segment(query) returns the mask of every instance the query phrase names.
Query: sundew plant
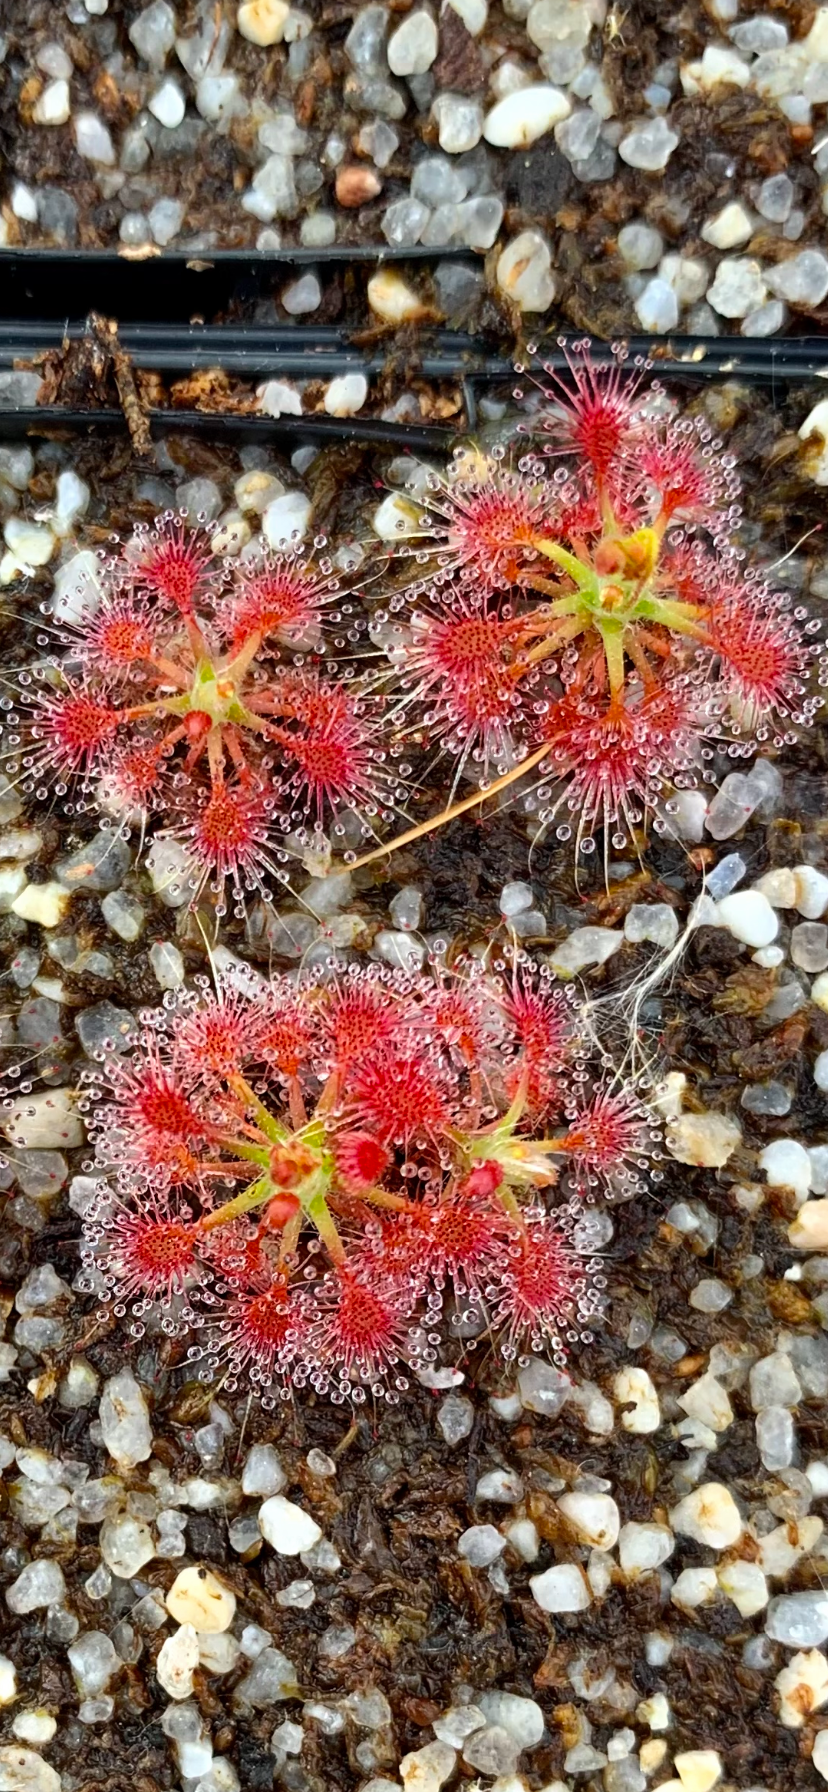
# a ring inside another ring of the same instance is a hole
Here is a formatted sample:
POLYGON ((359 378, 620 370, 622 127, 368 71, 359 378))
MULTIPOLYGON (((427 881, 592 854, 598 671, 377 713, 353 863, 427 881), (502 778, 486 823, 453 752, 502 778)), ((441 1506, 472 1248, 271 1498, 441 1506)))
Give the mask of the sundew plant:
POLYGON ((101 602, 70 628, 64 624, 39 637, 45 656, 19 677, 14 699, 5 699, 3 770, 29 794, 68 796, 67 814, 92 814, 128 829, 137 822, 143 835, 155 819, 162 837, 179 843, 194 901, 209 890, 221 914, 230 895, 239 909, 248 891, 264 892, 289 878, 285 868, 304 848, 377 838, 376 825, 392 816, 405 794, 382 730, 377 702, 358 688, 350 663, 333 680, 322 670, 326 645, 334 657, 353 644, 351 606, 341 602, 329 561, 297 551, 237 564, 214 554, 210 529, 191 529, 170 513, 101 562, 101 602))
MULTIPOLYGON (((232 1389, 247 1379, 270 1401, 307 1384, 337 1400, 400 1395, 413 1371, 426 1369, 480 1340, 508 1361, 529 1350, 549 1351, 559 1362, 601 1312, 604 1278, 592 1246, 591 1203, 636 1195, 657 1154, 658 1130, 634 1087, 596 1054, 575 1002, 544 969, 520 955, 511 961, 434 962, 414 975, 374 966, 335 967, 240 988, 205 980, 142 1015, 140 1035, 130 1053, 105 1048, 86 1076, 82 1105, 94 1154, 84 1168, 100 1185, 84 1221, 82 1285, 140 1335, 148 1325, 185 1336, 202 1374, 232 1389)), ((6 1096, 8 1137, 26 1108, 25 1087, 6 1096)))
POLYGON ((568 379, 549 370, 535 391, 525 451, 513 462, 504 451, 459 450, 448 476, 432 476, 398 557, 412 569, 373 623, 393 670, 379 681, 389 697, 387 724, 437 746, 446 771, 448 806, 401 837, 412 840, 480 800, 457 796, 463 781, 492 796, 534 771, 540 825, 589 856, 602 836, 605 854, 631 843, 650 813, 658 830, 669 830, 674 792, 713 779, 716 754, 737 758, 790 743, 821 706, 826 673, 824 650, 813 638, 821 625, 746 566, 736 540, 740 517, 737 469, 703 421, 676 415, 641 369, 628 373, 621 356, 607 369, 592 365, 586 344, 572 346, 568 379))

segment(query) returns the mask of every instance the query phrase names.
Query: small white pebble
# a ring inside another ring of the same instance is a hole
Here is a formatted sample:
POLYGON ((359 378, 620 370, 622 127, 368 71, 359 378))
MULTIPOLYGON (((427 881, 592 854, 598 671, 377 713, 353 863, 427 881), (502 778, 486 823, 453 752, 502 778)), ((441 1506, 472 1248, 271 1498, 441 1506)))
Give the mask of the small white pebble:
POLYGON ((622 1412, 621 1420, 623 1428, 634 1434, 647 1434, 658 1429, 661 1422, 659 1399, 654 1383, 645 1369, 635 1366, 622 1368, 616 1375, 613 1386, 613 1394, 616 1404, 628 1409, 622 1412))
POLYGON ((793 1248, 805 1251, 819 1251, 828 1249, 828 1199, 806 1200, 788 1228, 788 1239, 793 1248))
POLYGON ((546 237, 538 230, 528 229, 521 232, 508 243, 500 255, 496 265, 496 280, 498 288, 523 312, 535 313, 545 311, 554 301, 556 290, 555 280, 551 265, 551 249, 546 237))
POLYGON ((797 884, 794 872, 787 868, 777 868, 766 873, 755 882, 752 888, 762 893, 774 908, 786 909, 795 908, 797 899, 797 884))
POLYGON ((625 134, 618 145, 619 155, 629 166, 647 171, 659 171, 665 167, 673 151, 680 141, 678 134, 669 127, 665 119, 661 116, 641 121, 625 134))
POLYGON ((105 1381, 99 1408, 99 1421, 104 1444, 120 1469, 129 1471, 151 1456, 153 1439, 148 1406, 142 1389, 130 1368, 124 1368, 105 1381))
POLYGON ((8 1109, 0 1126, 0 1130, 8 1140, 20 1148, 41 1149, 69 1149, 85 1143, 85 1132, 82 1119, 75 1107, 78 1092, 68 1089, 55 1089, 43 1091, 21 1099, 8 1109))
POLYGON ((503 1504, 514 1504, 523 1497, 524 1485, 521 1477, 511 1470, 495 1469, 481 1476, 477 1483, 475 1491, 475 1501, 490 1501, 503 1504))
POLYGON ((209 1569, 198 1566, 192 1566, 182 1570, 176 1578, 166 1597, 166 1606, 171 1616, 181 1625, 193 1625, 198 1632, 219 1633, 228 1629, 235 1615, 236 1597, 232 1590, 216 1578, 209 1569))
POLYGON ((632 271, 648 270, 656 266, 660 260, 664 249, 664 240, 660 232, 645 222, 632 222, 619 229, 616 240, 618 251, 626 265, 632 271))
POLYGON ((241 1652, 239 1642, 230 1632, 218 1633, 206 1633, 198 1632, 199 1654, 199 1666, 209 1673, 220 1675, 232 1672, 238 1663, 241 1652))
POLYGON ((174 130, 180 125, 185 115, 186 103, 181 88, 174 79, 165 80, 148 101, 148 109, 164 128, 174 130))
POLYGON ((404 885, 392 900, 389 906, 389 912, 395 928, 404 932, 415 930, 422 924, 424 906, 422 893, 416 885, 404 885))
POLYGON ((777 916, 766 896, 755 888, 736 892, 720 900, 717 905, 719 922, 737 939, 754 948, 760 948, 770 945, 777 936, 779 924, 777 916))
POLYGON ((436 25, 431 15, 423 10, 418 9, 411 11, 392 34, 388 42, 387 53, 388 65, 394 75, 401 77, 421 75, 429 70, 437 55, 438 49, 438 34, 436 25))
POLYGON ((718 85, 746 87, 750 80, 750 66, 734 50, 718 45, 707 45, 701 59, 684 65, 680 71, 683 92, 687 95, 694 96, 700 93, 712 92, 718 85))
POLYGON ((667 817, 671 831, 680 838, 692 844, 696 844, 702 842, 709 803, 703 792, 696 790, 683 790, 676 793, 667 806, 667 817))
POLYGON ((11 206, 15 216, 23 221, 33 223, 37 222, 37 197, 34 191, 21 182, 16 182, 12 190, 11 197, 11 206))
POLYGON ((775 1187, 790 1187, 803 1199, 811 1189, 813 1169, 807 1150, 796 1140, 783 1138, 772 1141, 759 1155, 758 1164, 764 1172, 769 1185, 775 1187))
POLYGON ((6 1602, 13 1613, 25 1615, 42 1608, 62 1603, 66 1593, 66 1585, 62 1569, 58 1563, 48 1558, 39 1558, 24 1566, 15 1580, 6 1589, 6 1602))
POLYGON ((542 1610, 551 1613, 577 1612, 588 1609, 592 1601, 591 1593, 583 1572, 576 1563, 559 1563, 549 1568, 543 1573, 530 1577, 530 1586, 534 1599, 542 1610))
POLYGON ((448 0, 452 10, 459 15, 470 35, 477 36, 485 29, 488 15, 488 0, 448 0))
POLYGON ((621 1567, 625 1574, 632 1576, 658 1568, 669 1559, 675 1548, 675 1539, 668 1526, 654 1522, 640 1522, 630 1521, 623 1525, 619 1534, 619 1558, 621 1567))
POLYGON ((50 527, 40 527, 20 517, 11 516, 4 525, 4 540, 21 568, 37 568, 48 563, 55 551, 56 539, 50 527))
POLYGON ((673 1758, 683 1792, 709 1792, 720 1781, 723 1771, 721 1758, 717 1750, 709 1749, 684 1751, 673 1758))
POLYGON ((597 1437, 610 1437, 615 1429, 615 1417, 612 1405, 594 1382, 586 1381, 573 1386, 570 1396, 570 1406, 588 1432, 597 1437))
POLYGON ((696 1310, 709 1313, 721 1311, 733 1301, 733 1289, 717 1278, 708 1277, 702 1279, 691 1292, 689 1296, 689 1305, 696 1310))
POLYGON ((711 1112, 680 1115, 667 1123, 667 1150, 677 1161, 698 1167, 713 1168, 722 1167, 741 1143, 742 1135, 737 1121, 730 1116, 711 1112))
POLYGON ((512 149, 529 147, 571 113, 571 102, 561 89, 550 85, 534 84, 505 96, 494 105, 484 118, 483 133, 485 140, 493 146, 512 149))
POLYGON ((322 1537, 322 1530, 311 1515, 302 1508, 280 1495, 276 1495, 264 1501, 259 1510, 259 1522, 263 1537, 280 1554, 290 1556, 296 1555, 313 1547, 322 1537))
POLYGON ((686 1075, 682 1072, 672 1071, 660 1082, 655 1087, 652 1094, 652 1104, 658 1114, 665 1120, 677 1120, 681 1115, 683 1099, 687 1084, 686 1075))
MULTIPOLYGON (((57 1729, 56 1719, 43 1708, 31 1708, 20 1711, 14 1718, 12 1724, 13 1733, 21 1740, 39 1747, 45 1746, 52 1741, 57 1729)), ((0 1691, 0 1703, 3 1695, 0 1691)))
POLYGON ((725 257, 719 262, 714 280, 706 295, 707 302, 722 316, 729 318, 739 318, 747 316, 762 306, 767 298, 767 288, 763 275, 762 265, 751 257, 725 257))
POLYGON ((288 285, 281 290, 281 301, 290 317, 305 317, 306 312, 314 312, 320 308, 323 291, 315 274, 299 274, 299 280, 290 280, 288 285))
MULTIPOLYGON (((793 1462, 796 1448, 796 1431, 792 1413, 786 1408, 779 1406, 769 1406, 762 1409, 756 1417, 755 1428, 756 1443, 763 1466, 770 1471, 776 1472, 789 1468, 793 1462)), ((768 1572, 773 1572, 773 1559, 765 1554, 765 1549, 768 1539, 763 1541, 763 1566, 768 1572)), ((785 1541, 785 1554, 787 1560, 787 1540, 785 1541)))
POLYGON ((762 1570, 768 1578, 787 1579, 802 1556, 812 1552, 822 1536, 823 1528, 822 1520, 815 1515, 810 1515, 795 1521, 791 1520, 781 1523, 772 1531, 763 1535, 759 1543, 762 1570))
POLYGON ((811 1760, 813 1766, 823 1779, 828 1781, 828 1729, 822 1729, 815 1737, 811 1760))
POLYGON ((828 1090, 828 1051, 820 1052, 815 1061, 813 1075, 817 1087, 823 1091, 828 1090))
POLYGON ((624 931, 625 938, 632 943, 647 941, 667 949, 675 943, 679 929, 677 915, 668 903, 652 904, 633 904, 625 916, 624 931))
POLYGON ((103 166, 113 166, 116 160, 114 147, 109 129, 97 115, 90 111, 81 111, 75 114, 73 122, 76 146, 80 155, 96 164, 103 166))
POLYGON ((196 1630, 191 1624, 185 1624, 163 1643, 156 1660, 155 1671, 160 1684, 165 1692, 174 1700, 181 1701, 189 1698, 193 1691, 193 1674, 199 1663, 199 1645, 196 1630))
POLYGON ((423 319, 427 314, 427 308, 417 294, 393 268, 384 268, 375 273, 368 282, 367 295, 370 309, 385 321, 396 324, 423 319))
POLYGON ((48 84, 39 95, 32 112, 34 122, 41 125, 56 126, 66 124, 71 114, 71 106, 69 82, 65 79, 58 79, 48 84))
POLYGON ((638 1705, 635 1714, 638 1721, 647 1725, 652 1732, 659 1732, 669 1728, 672 1720, 669 1703, 664 1693, 655 1693, 638 1705))
POLYGON ((793 873, 796 887, 796 898, 795 905, 799 913, 807 920, 819 920, 828 906, 828 877, 811 866, 796 866, 793 873))
POLYGON ((664 334, 675 329, 679 319, 679 305, 676 293, 672 285, 662 277, 657 276, 648 281, 634 301, 634 307, 639 323, 645 332, 664 334))
POLYGON ((11 912, 25 920, 34 922, 47 929, 55 928, 66 914, 71 898, 71 892, 55 881, 39 884, 27 883, 10 905, 11 912))
POLYGON ((686 1568, 679 1575, 673 1585, 670 1596, 672 1603, 681 1608, 693 1610, 714 1598, 718 1590, 717 1575, 714 1567, 686 1568))
POLYGON ((774 1685, 780 1696, 779 1722, 787 1728, 801 1729, 811 1713, 821 1708, 828 1700, 828 1660, 819 1649, 797 1652, 775 1678, 774 1685))
POLYGON ((104 1523, 100 1533, 100 1547, 104 1564, 117 1576, 124 1579, 131 1579, 156 1555, 156 1548, 152 1533, 144 1520, 136 1518, 127 1512, 122 1512, 104 1523))
POLYGON ((178 948, 170 941, 156 941, 148 954, 152 970, 160 987, 167 990, 180 988, 184 980, 185 971, 184 960, 178 948))
POLYGON ((422 507, 401 493, 394 492, 386 496, 375 511, 372 520, 372 527, 375 533, 381 540, 389 542, 416 535, 421 532, 422 507))
MULTIPOLYGON (((13 902, 26 885, 26 873, 21 864, 0 864, 0 912, 6 913, 10 910, 13 902)), ((34 979, 32 985, 40 994, 49 993, 43 989, 43 982, 55 984, 54 1000, 62 1000, 62 986, 58 980, 39 977, 34 979)))
POLYGON ((620 1528, 620 1514, 615 1500, 607 1494, 580 1493, 575 1490, 562 1496, 558 1502, 559 1508, 576 1532, 580 1540, 602 1550, 611 1550, 617 1542, 620 1528))
POLYGON ((711 1373, 707 1373, 695 1381, 679 1399, 678 1403, 689 1417, 697 1419, 715 1433, 724 1432, 733 1421, 733 1409, 726 1390, 711 1373))
POLYGON ((492 1524, 473 1525, 462 1533, 457 1542, 458 1553, 467 1561, 471 1567, 480 1568, 488 1567, 499 1558, 506 1544, 506 1539, 492 1524))
POLYGON ((536 1561, 540 1548, 540 1540, 536 1526, 531 1519, 525 1518, 513 1521, 505 1526, 505 1536, 510 1544, 526 1562, 536 1561))
POLYGON ((262 519, 262 531, 269 545, 274 549, 283 551, 293 547, 305 537, 309 525, 312 507, 310 499, 303 492, 291 491, 283 494, 267 506, 262 519))
MULTIPOLYGON (((257 409, 264 414, 277 418, 283 415, 302 415, 301 395, 296 387, 286 380, 272 379, 257 388, 257 409)), ((243 476, 236 484, 236 490, 241 485, 245 490, 251 482, 268 482, 281 489, 280 483, 268 474, 258 473, 243 476)), ((240 508, 258 510, 263 507, 256 503, 245 504, 237 498, 240 508)), ((274 496, 278 495, 278 491, 274 491, 274 496)))
POLYGON ((414 972, 421 968, 425 960, 427 949, 425 943, 402 930, 388 929, 381 929, 374 938, 373 953, 396 968, 414 972))
POLYGON ((268 47, 282 42, 290 8, 286 0, 244 0, 237 12, 237 28, 241 36, 258 47, 268 47))
POLYGON ((812 984, 810 993, 811 1001, 824 1010, 828 1012, 828 970, 817 975, 812 984))
POLYGON ((368 381, 362 373, 340 375, 329 383, 324 396, 324 409, 329 415, 337 417, 348 417, 357 413, 365 403, 368 392, 368 381))
POLYGON ((738 201, 728 203, 719 213, 707 220, 701 231, 702 239, 721 251, 742 245, 749 240, 753 232, 753 225, 750 215, 738 201))
POLYGON ((624 935, 622 931, 594 926, 586 926, 575 930, 551 953, 551 967, 558 976, 570 977, 589 967, 603 965, 623 945, 624 935))
POLYGON ((508 918, 532 908, 534 901, 534 892, 531 885, 518 880, 514 880, 506 883, 502 888, 499 901, 499 909, 504 918, 508 918))
POLYGON ((450 1778, 456 1766, 457 1756, 455 1749, 446 1743, 434 1741, 415 1751, 404 1756, 400 1762, 398 1771, 406 1792, 438 1792, 446 1780, 450 1778))
POLYGON ((61 1775, 38 1754, 17 1744, 0 1746, 0 1784, 5 1792, 61 1792, 62 1782, 61 1775))
POLYGON ((731 1492, 722 1483, 710 1482, 697 1487, 670 1512, 670 1522, 674 1530, 716 1549, 727 1548, 737 1542, 742 1533, 742 1520, 731 1492))
POLYGON ((493 1412, 505 1423, 513 1423, 518 1419, 522 1410, 522 1404, 519 1394, 511 1393, 501 1396, 490 1396, 489 1404, 493 1412))
POLYGON ((720 1588, 736 1607, 742 1617, 753 1616, 767 1605, 769 1595, 766 1577, 758 1563, 736 1560, 724 1564, 717 1570, 720 1588))

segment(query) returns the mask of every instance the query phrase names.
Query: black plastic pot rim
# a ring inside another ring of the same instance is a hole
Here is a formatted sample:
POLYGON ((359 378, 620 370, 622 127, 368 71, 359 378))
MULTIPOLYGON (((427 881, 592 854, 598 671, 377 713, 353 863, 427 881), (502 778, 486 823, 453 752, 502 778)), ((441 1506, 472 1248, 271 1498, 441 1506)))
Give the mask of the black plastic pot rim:
MULTIPOLYGON (((275 417, 258 412, 178 410, 173 406, 148 410, 147 421, 154 434, 193 433, 240 441, 283 437, 295 443, 354 442, 417 452, 446 452, 454 440, 478 427, 478 401, 486 387, 503 393, 519 377, 515 363, 492 350, 491 344, 461 330, 426 325, 400 347, 400 372, 406 381, 453 382, 461 387, 464 421, 441 426, 400 423, 369 416, 338 419, 316 413, 275 417)), ((215 369, 253 382, 275 377, 302 381, 327 380, 343 374, 362 374, 369 383, 387 370, 394 344, 363 350, 365 326, 285 322, 241 324, 141 320, 117 324, 112 341, 137 369, 180 375, 215 369)), ((637 337, 629 337, 623 345, 631 369, 644 362, 657 378, 696 385, 731 380, 768 387, 828 378, 828 337, 756 339, 740 337, 637 337)), ((88 319, 72 322, 32 315, 1 316, 4 292, 0 289, 0 368, 27 367, 71 344, 100 343, 100 327, 88 319)), ((126 429, 123 412, 114 406, 48 404, 0 409, 0 436, 126 429)), ((53 290, 67 296, 61 279, 70 264, 80 270, 85 286, 98 269, 102 285, 99 299, 106 306, 106 279, 116 266, 122 284, 126 266, 116 255, 17 250, 0 261, 0 275, 23 256, 40 277, 51 266, 53 290)), ((587 343, 596 366, 617 360, 618 346, 603 340, 552 328, 521 352, 534 378, 546 369, 567 378, 573 342, 587 343)), ((300 254, 305 261, 437 260, 434 250, 418 248, 412 253, 344 250, 252 255, 221 250, 216 256, 233 279, 254 266, 271 271, 300 254)), ((161 258, 173 267, 190 266, 180 251, 161 258)), ((153 263, 153 302, 159 297, 157 263, 153 263)), ((230 286, 221 288, 222 304, 234 297, 230 286)))
MULTIPOLYGON (((164 372, 182 372, 216 368, 252 377, 271 374, 306 378, 329 377, 342 372, 363 372, 368 377, 386 369, 389 353, 367 355, 353 342, 360 330, 328 325, 222 325, 138 322, 119 325, 117 342, 137 368, 164 372)), ((768 338, 671 336, 658 338, 630 337, 623 344, 631 365, 644 360, 655 375, 696 382, 736 379, 757 383, 828 378, 828 337, 768 338)), ((503 380, 516 378, 516 363, 492 352, 487 343, 462 331, 422 329, 420 349, 406 348, 406 364, 410 372, 432 380, 447 379, 503 380)), ((88 323, 0 317, 0 368, 92 338, 88 323)), ((559 335, 539 340, 532 356, 526 351, 527 368, 566 374, 571 364, 568 338, 559 335)), ((578 336, 578 342, 587 342, 595 365, 605 365, 616 360, 616 347, 601 339, 578 336)))
MULTIPOLYGON (((268 325, 141 322, 120 324, 117 341, 132 356, 181 352, 183 348, 216 354, 275 354, 299 344, 306 348, 344 347, 361 333, 357 327, 291 322, 268 325)), ((654 366, 702 377, 713 369, 727 374, 740 372, 744 366, 782 365, 815 377, 828 377, 828 337, 768 338, 673 336, 626 338, 624 344, 629 359, 646 358, 654 366)), ((89 323, 0 317, 0 350, 58 347, 65 341, 82 341, 89 332, 89 323)), ((446 354, 488 356, 485 342, 463 330, 423 327, 422 339, 446 354)), ((539 339, 535 360, 567 370, 570 339, 557 335, 539 339)), ((604 363, 616 360, 616 346, 596 337, 580 336, 576 340, 588 343, 593 360, 604 363)), ((488 357, 494 372, 514 373, 514 364, 500 357, 488 357)))
MULTIPOLYGON (((0 365, 84 336, 89 313, 118 318, 120 343, 140 366, 158 366, 160 371, 210 366, 241 372, 289 371, 282 356, 298 347, 351 355, 356 327, 293 322, 212 325, 184 320, 201 310, 215 314, 235 302, 270 296, 280 275, 297 266, 333 271, 409 264, 422 271, 446 262, 480 268, 482 257, 464 246, 437 249, 419 244, 407 247, 334 245, 323 249, 285 247, 276 251, 220 249, 200 251, 181 248, 152 251, 10 248, 0 250, 0 365), (161 353, 182 358, 162 363, 161 353)), ((747 338, 742 336, 628 336, 624 344, 630 361, 643 357, 657 374, 694 381, 735 378, 754 384, 828 377, 828 335, 747 338)), ((431 347, 468 358, 462 372, 468 378, 510 378, 514 368, 488 344, 458 331, 425 328, 418 333, 428 357, 427 378, 458 377, 455 367, 437 367, 431 347)), ((614 345, 573 328, 560 318, 550 320, 528 314, 522 319, 525 341, 539 337, 538 360, 564 373, 568 362, 561 341, 587 340, 597 365, 614 357, 614 345)), ((329 371, 358 371, 362 363, 351 360, 329 371)), ((328 371, 319 360, 304 377, 328 371)), ((367 318, 360 329, 380 320, 367 318)))
POLYGON ((405 250, 386 247, 353 248, 338 244, 328 249, 287 249, 274 252, 222 250, 141 250, 103 251, 7 248, 0 251, 0 315, 80 319, 93 311, 122 318, 183 318, 194 312, 214 315, 239 295, 245 300, 273 294, 291 273, 304 267, 334 277, 350 267, 370 272, 385 266, 409 263, 413 270, 440 261, 480 265, 480 257, 464 247, 437 252, 417 244, 405 250))
POLYGON ((326 247, 284 247, 277 250, 237 249, 162 248, 152 245, 132 249, 125 246, 117 250, 43 248, 19 246, 0 247, 0 272, 17 261, 31 268, 52 266, 57 263, 93 270, 120 267, 125 263, 136 264, 169 265, 198 272, 215 265, 241 271, 249 265, 259 271, 293 265, 311 266, 352 262, 377 265, 413 261, 479 260, 481 255, 463 244, 438 249, 420 244, 403 247, 387 245, 336 245, 326 247))
MULTIPOLYGON (((332 327, 276 326, 271 329, 257 327, 138 324, 119 327, 117 343, 137 369, 181 373, 215 368, 253 378, 274 374, 306 379, 329 378, 340 373, 361 372, 369 379, 385 370, 388 354, 366 355, 352 345, 350 332, 332 327)), ((423 335, 423 353, 406 357, 412 373, 431 380, 466 378, 485 379, 514 377, 514 368, 508 360, 487 353, 485 345, 462 333, 443 332, 423 335)), ((14 321, 0 324, 0 367, 13 367, 17 362, 62 349, 65 344, 93 340, 86 326, 14 321)))
MULTIPOLYGON (((337 418, 312 415, 275 418, 256 413, 223 413, 157 409, 144 413, 152 435, 193 434, 237 442, 288 439, 292 450, 306 443, 319 447, 331 444, 355 443, 417 453, 428 452, 447 453, 458 433, 447 427, 398 424, 381 419, 337 418)), ((59 437, 64 433, 85 435, 127 433, 128 425, 124 411, 108 407, 83 409, 45 406, 0 409, 0 439, 15 440, 34 436, 59 437)))

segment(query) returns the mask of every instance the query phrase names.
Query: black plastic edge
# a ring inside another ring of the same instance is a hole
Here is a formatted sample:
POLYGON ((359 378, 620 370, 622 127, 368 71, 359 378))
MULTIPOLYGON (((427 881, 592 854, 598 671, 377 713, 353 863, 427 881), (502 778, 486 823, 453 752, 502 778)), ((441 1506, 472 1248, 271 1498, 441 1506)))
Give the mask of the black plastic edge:
POLYGON ((121 318, 183 318, 196 311, 210 316, 235 301, 248 302, 262 296, 272 297, 294 268, 314 269, 332 276, 350 267, 368 269, 404 263, 428 266, 442 260, 479 263, 480 257, 465 247, 436 252, 418 245, 405 249, 340 246, 324 249, 290 248, 276 252, 214 250, 169 250, 141 256, 96 251, 0 249, 0 316, 25 315, 47 318, 81 318, 94 311, 121 318))
MULTIPOLYGON (((457 434, 449 428, 396 424, 389 421, 353 418, 346 421, 324 417, 287 417, 276 419, 257 415, 155 410, 146 415, 152 435, 183 434, 212 435, 238 441, 287 438, 295 448, 304 442, 317 444, 351 442, 390 447, 403 451, 444 453, 457 434)), ((32 435, 55 437, 64 434, 124 433, 127 429, 126 417, 119 409, 69 410, 56 406, 0 409, 0 439, 17 439, 32 435)))

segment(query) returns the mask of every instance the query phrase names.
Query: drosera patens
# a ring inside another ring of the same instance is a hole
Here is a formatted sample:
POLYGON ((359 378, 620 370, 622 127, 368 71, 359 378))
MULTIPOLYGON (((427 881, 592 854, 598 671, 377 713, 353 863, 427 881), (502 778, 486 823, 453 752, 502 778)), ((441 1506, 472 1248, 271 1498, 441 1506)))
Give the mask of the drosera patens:
POLYGON ((530 387, 523 453, 513 458, 504 447, 459 449, 447 474, 432 473, 418 497, 418 516, 397 549, 396 588, 373 618, 372 629, 392 665, 377 681, 389 698, 389 722, 451 763, 445 808, 357 862, 366 864, 518 784, 534 773, 534 804, 539 824, 588 857, 602 834, 605 857, 637 841, 650 816, 657 831, 670 830, 676 792, 714 779, 717 751, 738 759, 791 743, 820 709, 827 669, 817 621, 742 563, 738 471, 703 419, 676 414, 641 365, 628 373, 621 348, 609 368, 592 365, 587 343, 570 344, 568 375, 521 366, 530 387), (472 795, 457 797, 462 781, 477 785, 472 795))
MULTIPOLYGON (((632 1197, 657 1173, 659 1127, 637 1087, 599 1053, 572 994, 519 952, 492 962, 432 960, 421 973, 332 965, 245 991, 204 979, 141 1015, 141 1033, 131 1053, 103 1048, 83 1080, 82 1108, 94 1154, 84 1172, 100 1178, 98 1194, 83 1217, 83 1283, 140 1337, 147 1323, 190 1338, 191 1357, 209 1379, 219 1371, 230 1388, 249 1381, 270 1401, 307 1384, 337 1400, 402 1395, 411 1374, 461 1349, 451 1324, 510 1361, 533 1349, 562 1361, 602 1311, 604 1278, 582 1222, 591 1202, 632 1197)), ((30 1087, 23 1084, 6 1094, 9 1143, 30 1087)))
POLYGON ((146 827, 151 816, 185 850, 193 900, 209 889, 221 914, 230 894, 240 908, 246 891, 266 892, 287 881, 290 858, 321 841, 346 846, 346 821, 355 841, 377 840, 376 824, 398 812, 403 792, 382 732, 378 704, 344 673, 332 680, 323 669, 326 644, 334 655, 345 643, 352 619, 319 538, 309 556, 297 550, 234 565, 213 552, 213 531, 168 513, 101 561, 101 604, 72 624, 54 624, 37 639, 43 655, 30 670, 19 673, 15 694, 3 701, 3 768, 8 779, 39 799, 70 796, 65 812, 78 817, 90 811, 112 818, 112 828, 146 827))

